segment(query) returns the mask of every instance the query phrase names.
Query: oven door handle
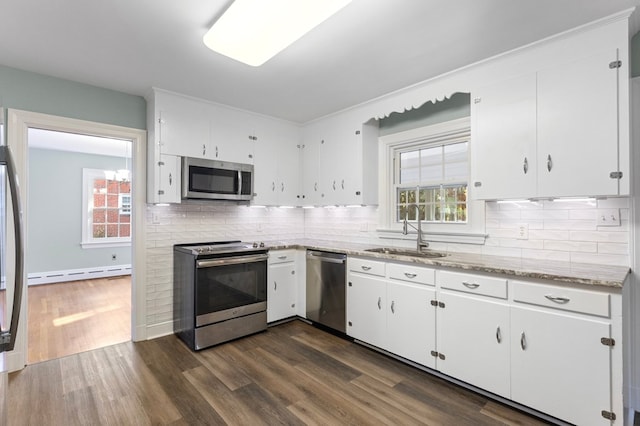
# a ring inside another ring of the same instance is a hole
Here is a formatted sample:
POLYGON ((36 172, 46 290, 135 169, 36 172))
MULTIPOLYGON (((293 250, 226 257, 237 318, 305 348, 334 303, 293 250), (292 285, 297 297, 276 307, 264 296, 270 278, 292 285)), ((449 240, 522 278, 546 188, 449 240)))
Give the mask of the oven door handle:
POLYGON ((222 266, 239 264, 261 262, 267 260, 268 256, 267 254, 258 254, 260 255, 255 255, 223 258, 196 260, 196 268, 205 268, 222 266))

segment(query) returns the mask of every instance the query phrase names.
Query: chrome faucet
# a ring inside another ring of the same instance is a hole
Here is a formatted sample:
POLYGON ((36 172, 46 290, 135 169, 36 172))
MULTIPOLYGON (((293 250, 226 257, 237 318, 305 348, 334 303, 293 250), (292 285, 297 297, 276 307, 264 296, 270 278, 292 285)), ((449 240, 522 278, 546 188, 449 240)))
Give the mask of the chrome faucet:
POLYGON ((407 205, 407 209, 404 220, 403 225, 403 235, 408 235, 408 226, 410 226, 417 231, 417 235, 416 248, 417 252, 421 252, 423 248, 427 248, 430 244, 424 240, 421 227, 420 213, 418 205, 414 203, 407 205), (408 216, 410 207, 415 207, 418 224, 417 228, 408 222, 408 216))

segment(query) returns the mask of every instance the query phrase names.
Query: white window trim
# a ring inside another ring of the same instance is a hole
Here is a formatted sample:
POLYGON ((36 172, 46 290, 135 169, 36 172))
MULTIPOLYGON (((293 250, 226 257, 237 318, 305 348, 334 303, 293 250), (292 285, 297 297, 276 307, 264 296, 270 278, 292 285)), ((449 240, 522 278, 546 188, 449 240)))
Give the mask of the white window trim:
MULTIPOLYGON (((378 230, 380 238, 407 239, 415 240, 415 230, 408 235, 402 235, 402 225, 395 222, 395 214, 392 208, 395 202, 395 194, 393 160, 393 152, 400 145, 422 144, 426 141, 436 142, 440 139, 451 140, 457 138, 469 140, 469 155, 474 146, 471 140, 470 119, 467 117, 379 137, 379 210, 378 230)), ((468 185, 468 223, 440 223, 424 222, 422 228, 426 239, 431 241, 472 244, 484 244, 486 238, 485 227, 485 208, 484 201, 474 199, 472 186, 469 180, 468 185)))
POLYGON ((90 230, 92 225, 91 214, 93 206, 93 185, 87 184, 93 181, 94 178, 105 177, 104 170, 83 168, 83 179, 82 183, 83 187, 82 206, 82 236, 81 247, 84 249, 103 248, 118 247, 124 247, 131 246, 131 237, 119 238, 114 237, 106 239, 106 241, 100 241, 92 239, 90 230))

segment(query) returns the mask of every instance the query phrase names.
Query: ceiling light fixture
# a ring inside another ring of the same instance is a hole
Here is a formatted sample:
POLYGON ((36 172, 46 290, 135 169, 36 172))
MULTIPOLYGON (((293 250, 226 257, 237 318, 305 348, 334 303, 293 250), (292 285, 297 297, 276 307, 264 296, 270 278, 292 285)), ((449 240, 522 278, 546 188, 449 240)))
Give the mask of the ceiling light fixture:
POLYGON ((203 38, 204 43, 208 48, 231 58, 252 66, 260 66, 348 4, 352 0, 235 0, 224 13, 213 25, 203 38))

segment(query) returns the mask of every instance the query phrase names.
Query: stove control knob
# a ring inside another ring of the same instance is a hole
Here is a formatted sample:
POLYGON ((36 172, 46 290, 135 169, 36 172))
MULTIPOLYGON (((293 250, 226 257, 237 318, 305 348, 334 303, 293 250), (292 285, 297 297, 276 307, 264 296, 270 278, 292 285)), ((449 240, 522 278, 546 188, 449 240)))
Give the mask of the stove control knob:
POLYGON ((254 242, 252 246, 254 247, 252 248, 257 248, 258 247, 258 243, 256 242, 254 242))
POLYGON ((262 248, 265 247, 265 243, 264 242, 260 242, 260 245, 258 245, 262 248))

